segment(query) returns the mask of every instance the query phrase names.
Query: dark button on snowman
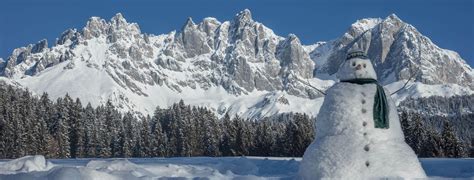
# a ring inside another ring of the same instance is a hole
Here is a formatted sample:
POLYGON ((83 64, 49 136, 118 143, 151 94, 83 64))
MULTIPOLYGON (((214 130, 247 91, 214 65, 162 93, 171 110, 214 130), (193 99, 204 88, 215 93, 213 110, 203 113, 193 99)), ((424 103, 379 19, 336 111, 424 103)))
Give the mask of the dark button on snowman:
POLYGON ((377 77, 371 62, 362 50, 349 53, 345 61, 340 67, 337 75, 340 81, 326 91, 325 99, 316 119, 315 139, 305 152, 300 167, 298 178, 303 179, 321 179, 325 178, 336 179, 360 179, 383 178, 425 178, 426 175, 412 149, 405 143, 403 133, 401 129, 396 107, 388 92, 377 83, 377 77))

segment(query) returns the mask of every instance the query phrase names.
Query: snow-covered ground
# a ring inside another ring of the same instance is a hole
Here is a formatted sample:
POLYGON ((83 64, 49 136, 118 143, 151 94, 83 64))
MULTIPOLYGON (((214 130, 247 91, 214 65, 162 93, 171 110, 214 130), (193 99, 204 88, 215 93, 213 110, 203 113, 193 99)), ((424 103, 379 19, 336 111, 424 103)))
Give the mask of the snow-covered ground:
MULTIPOLYGON (((21 179, 21 180, 38 179, 65 179, 69 180, 80 179, 98 179, 102 180, 107 179, 163 179, 293 179, 298 170, 299 165, 301 158, 254 157, 221 157, 217 158, 205 157, 179 158, 142 158, 120 159, 55 159, 47 160, 42 156, 27 156, 13 160, 0 160, 0 180, 21 179)), ((422 165, 429 177, 435 179, 455 178, 466 179, 474 179, 474 159, 452 159, 430 158, 421 160, 422 165)))

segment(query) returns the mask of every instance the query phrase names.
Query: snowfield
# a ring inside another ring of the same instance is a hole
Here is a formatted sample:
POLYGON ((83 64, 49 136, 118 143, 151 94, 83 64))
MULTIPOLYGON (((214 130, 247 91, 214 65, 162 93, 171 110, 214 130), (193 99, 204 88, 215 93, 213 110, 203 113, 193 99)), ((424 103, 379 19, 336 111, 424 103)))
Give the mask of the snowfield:
MULTIPOLYGON (((0 160, 0 180, 21 179, 21 180, 38 179, 65 179, 69 180, 80 179, 95 179, 99 180, 110 179, 114 180, 153 179, 293 179, 297 173, 301 158, 257 157, 220 157, 216 158, 210 157, 170 158, 136 158, 124 159, 120 158, 104 159, 55 159, 47 160, 42 156, 27 156, 13 160, 0 160)), ((423 167, 430 179, 440 179, 451 178, 470 179, 474 179, 474 159, 454 159, 431 158, 427 159, 420 159, 423 167)))

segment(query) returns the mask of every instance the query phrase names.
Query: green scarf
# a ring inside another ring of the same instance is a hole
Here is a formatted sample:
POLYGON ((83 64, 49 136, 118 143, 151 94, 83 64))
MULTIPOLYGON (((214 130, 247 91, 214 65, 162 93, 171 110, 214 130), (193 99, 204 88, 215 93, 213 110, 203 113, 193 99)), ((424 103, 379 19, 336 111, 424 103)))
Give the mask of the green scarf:
POLYGON ((382 86, 378 84, 377 80, 373 79, 353 79, 351 80, 344 80, 340 82, 343 82, 352 83, 361 85, 366 84, 376 84, 377 86, 377 90, 374 99, 373 116, 375 127, 376 128, 388 129, 389 127, 389 117, 388 119, 389 112, 388 103, 384 90, 382 86))

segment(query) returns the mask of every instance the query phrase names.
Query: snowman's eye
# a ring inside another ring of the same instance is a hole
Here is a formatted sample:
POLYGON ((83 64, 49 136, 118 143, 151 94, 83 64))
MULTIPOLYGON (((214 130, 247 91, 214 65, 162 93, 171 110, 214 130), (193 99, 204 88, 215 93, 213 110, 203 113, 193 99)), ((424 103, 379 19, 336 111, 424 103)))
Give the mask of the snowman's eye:
POLYGON ((366 64, 363 64, 363 67, 366 68, 366 64))
POLYGON ((357 64, 354 62, 353 61, 352 66, 355 66, 357 64))

